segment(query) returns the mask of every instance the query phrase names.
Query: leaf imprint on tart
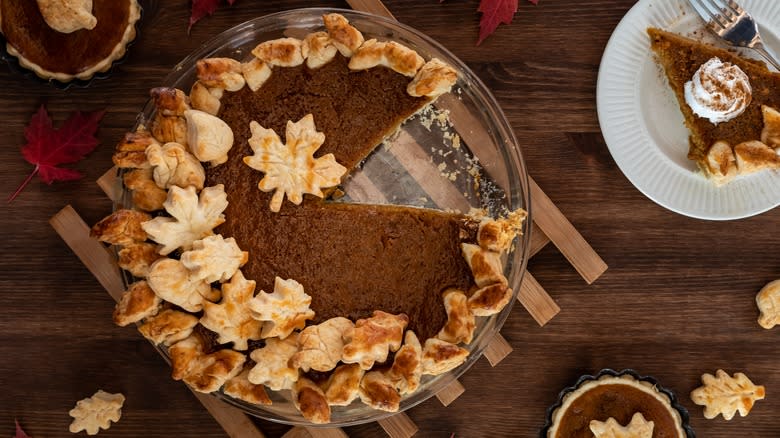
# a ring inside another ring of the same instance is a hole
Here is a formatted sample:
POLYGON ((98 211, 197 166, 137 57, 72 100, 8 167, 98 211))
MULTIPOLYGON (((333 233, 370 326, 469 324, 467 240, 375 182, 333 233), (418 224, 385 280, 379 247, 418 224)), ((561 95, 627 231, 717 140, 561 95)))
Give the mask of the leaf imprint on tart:
POLYGON ((307 193, 320 197, 325 197, 320 188, 332 187, 338 184, 347 169, 337 162, 333 154, 327 154, 316 159, 313 155, 325 140, 325 134, 316 131, 313 117, 310 113, 297 122, 288 121, 286 129, 286 144, 282 143, 278 135, 272 130, 264 128, 254 121, 249 124, 252 135, 248 142, 255 155, 244 157, 243 161, 250 167, 263 172, 266 176, 258 183, 258 188, 266 192, 276 190, 269 205, 272 212, 279 212, 284 197, 299 206, 303 199, 303 194, 307 193))

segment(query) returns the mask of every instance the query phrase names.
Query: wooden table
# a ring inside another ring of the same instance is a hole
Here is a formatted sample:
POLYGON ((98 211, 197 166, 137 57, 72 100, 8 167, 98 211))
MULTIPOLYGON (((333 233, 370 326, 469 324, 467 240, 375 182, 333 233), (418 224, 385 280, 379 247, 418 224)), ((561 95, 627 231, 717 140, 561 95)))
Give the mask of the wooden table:
MULTIPOLYGON (((688 219, 657 206, 633 187, 616 166, 602 138, 596 114, 595 86, 600 57, 612 30, 634 0, 543 0, 536 7, 522 0, 516 18, 476 48, 478 26, 477 1, 390 0, 385 3, 399 20, 429 34, 467 63, 493 91, 517 133, 530 173, 611 267, 595 284, 588 286, 560 254, 549 246, 531 261, 530 268, 563 310, 543 329, 518 305, 501 332, 516 350, 494 369, 481 360, 460 379, 467 391, 446 409, 433 399, 408 411, 423 437, 535 436, 559 391, 582 375, 604 368, 634 368, 675 391, 691 414, 693 427, 701 437, 780 437, 780 328, 766 331, 757 325, 754 295, 765 283, 780 276, 778 211, 772 211, 750 219, 722 223, 688 219), (758 403, 748 418, 706 420, 687 394, 699 384, 700 374, 717 370, 742 371, 767 389, 767 399, 758 403)), ((110 317, 114 303, 48 224, 48 218, 69 202, 92 224, 110 211, 110 203, 94 182, 109 166, 112 149, 146 101, 148 88, 162 79, 181 58, 220 31, 257 16, 290 8, 316 6, 347 7, 342 1, 241 1, 196 24, 187 35, 188 1, 144 2, 147 7, 139 36, 124 64, 107 80, 96 81, 89 88, 60 91, 0 68, 0 161, 0 194, 10 194, 32 168, 19 155, 25 125, 39 105, 45 102, 58 124, 73 110, 108 109, 98 135, 103 145, 77 167, 87 175, 82 181, 48 186, 36 180, 11 204, 1 203, 0 313, 0 437, 12 434, 15 417, 34 438, 68 436, 69 411, 77 401, 100 389, 123 392, 127 398, 121 421, 100 436, 129 437, 224 437, 224 432, 181 383, 171 381, 169 368, 149 344, 132 329, 114 327, 110 317)), ((345 429, 351 437, 382 437, 379 425, 369 424, 345 429)), ((281 436, 289 427, 257 421, 268 437, 281 436)))

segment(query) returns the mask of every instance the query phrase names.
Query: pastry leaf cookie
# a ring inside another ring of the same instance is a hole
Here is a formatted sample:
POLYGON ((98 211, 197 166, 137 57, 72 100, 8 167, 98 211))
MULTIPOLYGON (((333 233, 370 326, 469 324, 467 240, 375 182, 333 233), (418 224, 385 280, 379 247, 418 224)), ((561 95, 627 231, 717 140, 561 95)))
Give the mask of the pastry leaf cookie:
POLYGON ((252 136, 248 141, 255 155, 244 157, 243 162, 251 168, 264 172, 265 176, 258 184, 258 188, 266 192, 275 190, 270 205, 271 212, 279 212, 284 196, 298 206, 306 193, 321 197, 325 196, 320 189, 337 185, 346 172, 346 168, 337 162, 333 154, 328 154, 315 158, 313 155, 325 140, 324 134, 316 131, 313 116, 309 114, 297 122, 288 121, 286 131, 286 144, 282 144, 278 135, 272 130, 264 128, 254 121, 250 123, 252 136))
POLYGON ((718 369, 715 376, 707 373, 702 375, 703 386, 697 388, 691 392, 691 398, 694 403, 705 406, 704 417, 711 420, 721 413, 725 420, 731 420, 737 411, 743 417, 747 415, 757 400, 765 399, 765 390, 763 386, 755 385, 743 373, 735 373, 733 377, 729 376, 725 371, 718 369))
POLYGON ((621 426, 615 419, 611 417, 605 422, 601 422, 596 420, 592 420, 589 425, 590 430, 592 431, 596 438, 652 438, 653 434, 654 424, 652 421, 647 421, 641 413, 637 412, 633 416, 630 422, 625 426, 621 426))
POLYGON ((69 415, 74 418, 69 428, 69 432, 76 433, 82 431, 86 431, 87 435, 96 435, 102 429, 108 429, 112 422, 117 422, 121 416, 121 409, 125 399, 124 395, 120 394, 111 394, 99 389, 93 396, 82 400, 78 401, 75 407, 69 411, 69 415))
POLYGON ((759 292, 756 297, 756 302, 760 312, 758 320, 759 325, 766 329, 770 329, 780 323, 780 280, 775 280, 764 286, 759 292))

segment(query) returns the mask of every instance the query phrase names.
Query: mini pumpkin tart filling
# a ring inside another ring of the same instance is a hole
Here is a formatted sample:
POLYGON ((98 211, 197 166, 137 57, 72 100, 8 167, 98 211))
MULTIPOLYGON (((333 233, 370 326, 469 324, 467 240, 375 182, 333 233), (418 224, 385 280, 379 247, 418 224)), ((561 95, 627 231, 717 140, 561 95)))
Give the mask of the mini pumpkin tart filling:
POLYGON ((136 22, 140 19, 141 9, 136 0, 0 0, 0 30, 6 41, 6 51, 18 59, 20 65, 36 73, 41 78, 67 82, 77 79, 90 79, 95 73, 107 71, 113 63, 124 55, 128 44, 134 40, 136 35, 136 22))
POLYGON ((549 417, 546 432, 547 438, 595 438, 625 437, 636 438, 687 438, 683 417, 687 422, 687 413, 681 414, 678 406, 673 406, 673 401, 667 393, 643 378, 637 378, 631 373, 602 372, 598 377, 583 378, 576 387, 567 389, 562 395, 549 417))
POLYGON ((713 183, 719 186, 732 181, 738 174, 747 174, 766 169, 780 169, 780 158, 777 154, 780 142, 780 73, 769 71, 764 63, 741 57, 732 52, 693 40, 673 33, 654 28, 648 28, 652 48, 660 65, 664 68, 669 85, 675 93, 687 127, 690 132, 688 158, 696 162, 713 183))
POLYGON ((359 401, 378 410, 398 411, 402 397, 418 390, 423 376, 446 373, 466 361, 478 318, 498 314, 513 297, 501 261, 521 231, 526 214, 520 209, 499 218, 394 205, 354 204, 330 201, 329 195, 358 164, 405 121, 455 84, 457 72, 436 58, 426 62, 416 52, 393 41, 368 40, 340 14, 324 15, 325 31, 312 33, 301 40, 287 38, 259 43, 248 61, 214 57, 197 62, 197 79, 189 94, 169 87, 150 91, 157 110, 149 126, 128 134, 118 145, 113 162, 124 170, 124 180, 136 210, 118 210, 94 226, 92 235, 107 243, 121 246, 120 264, 142 279, 130 287, 114 312, 117 324, 141 323, 139 330, 154 343, 168 346, 175 377, 201 392, 218 391, 254 404, 271 404, 267 391, 290 391, 294 404, 310 422, 329 423, 332 408, 359 401))

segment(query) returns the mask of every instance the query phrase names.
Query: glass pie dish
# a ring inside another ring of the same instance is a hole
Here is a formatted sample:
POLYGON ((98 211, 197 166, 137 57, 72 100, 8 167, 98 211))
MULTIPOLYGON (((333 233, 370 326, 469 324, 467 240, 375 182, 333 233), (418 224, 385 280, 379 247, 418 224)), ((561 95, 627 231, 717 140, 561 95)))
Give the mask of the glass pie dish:
MULTIPOLYGON (((322 15, 334 12, 341 14, 368 39, 393 40, 414 49, 425 59, 437 57, 458 71, 458 81, 450 93, 442 96, 430 107, 413 116, 369 155, 342 185, 343 195, 333 202, 368 203, 386 203, 468 213, 472 208, 485 210, 493 217, 522 208, 530 214, 529 183, 524 163, 511 127, 495 100, 483 83, 461 62, 439 44, 417 31, 388 19, 348 10, 312 8, 286 11, 250 20, 218 35, 175 66, 171 74, 155 86, 173 87, 188 91, 196 79, 196 62, 202 58, 227 57, 239 60, 249 59, 251 50, 261 42, 284 37, 303 38, 306 34, 323 29, 322 15)), ((401 399, 400 412, 427 400, 460 376, 478 359, 504 323, 520 288, 528 257, 531 216, 524 221, 522 234, 504 260, 504 273, 514 294, 509 304, 494 316, 477 318, 477 325, 472 342, 464 346, 470 353, 464 363, 451 371, 437 376, 423 376, 419 390, 401 399)), ((271 421, 315 426, 303 418, 292 402, 289 391, 268 392, 274 404, 267 406, 253 405, 218 392, 213 395, 249 414, 271 421)), ((345 407, 332 407, 331 421, 326 427, 345 426, 375 421, 395 413, 372 409, 358 400, 345 407)), ((137 125, 147 125, 154 115, 155 105, 150 101, 138 118, 137 125)), ((132 207, 130 192, 126 191, 116 208, 132 207)), ((135 280, 125 272, 125 280, 128 285, 135 280)), ((166 348, 157 346, 161 353, 168 359, 166 348)))

